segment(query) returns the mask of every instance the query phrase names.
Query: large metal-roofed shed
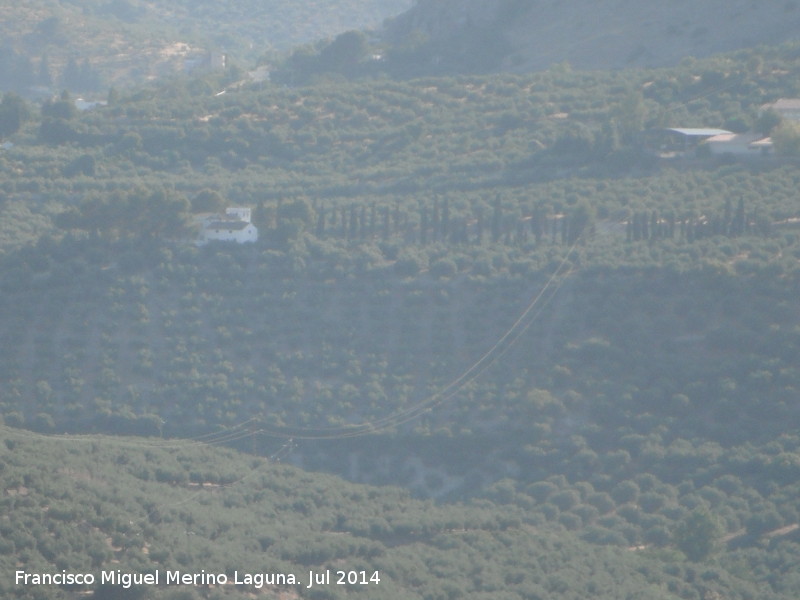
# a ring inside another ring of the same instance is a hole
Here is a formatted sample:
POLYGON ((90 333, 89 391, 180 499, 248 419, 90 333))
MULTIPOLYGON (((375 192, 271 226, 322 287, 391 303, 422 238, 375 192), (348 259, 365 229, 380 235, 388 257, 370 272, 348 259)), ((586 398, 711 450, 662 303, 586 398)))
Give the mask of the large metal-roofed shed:
POLYGON ((722 129, 708 128, 666 128, 665 130, 669 132, 674 132, 682 136, 689 138, 700 137, 704 139, 714 136, 731 133, 730 131, 722 129))

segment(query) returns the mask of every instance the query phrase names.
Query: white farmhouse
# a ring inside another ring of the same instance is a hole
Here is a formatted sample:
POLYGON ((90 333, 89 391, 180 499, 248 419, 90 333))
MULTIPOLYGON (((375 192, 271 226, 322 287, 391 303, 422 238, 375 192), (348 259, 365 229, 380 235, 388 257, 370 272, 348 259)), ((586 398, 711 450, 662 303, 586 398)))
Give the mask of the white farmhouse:
POLYGON ((216 214, 199 216, 200 229, 197 244, 203 245, 211 241, 229 241, 239 243, 255 242, 258 238, 258 230, 251 222, 251 209, 243 207, 229 207, 223 215, 216 214))

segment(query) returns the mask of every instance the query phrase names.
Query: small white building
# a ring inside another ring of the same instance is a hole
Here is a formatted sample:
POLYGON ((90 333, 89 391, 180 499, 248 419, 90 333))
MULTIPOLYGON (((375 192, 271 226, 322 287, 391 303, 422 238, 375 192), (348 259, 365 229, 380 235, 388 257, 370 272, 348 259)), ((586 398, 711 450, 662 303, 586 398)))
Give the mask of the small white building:
POLYGON ((229 241, 239 243, 246 243, 258 241, 258 230, 251 222, 251 209, 243 207, 231 207, 226 209, 224 215, 213 214, 209 215, 202 215, 198 216, 199 228, 198 245, 204 245, 212 241, 229 241))

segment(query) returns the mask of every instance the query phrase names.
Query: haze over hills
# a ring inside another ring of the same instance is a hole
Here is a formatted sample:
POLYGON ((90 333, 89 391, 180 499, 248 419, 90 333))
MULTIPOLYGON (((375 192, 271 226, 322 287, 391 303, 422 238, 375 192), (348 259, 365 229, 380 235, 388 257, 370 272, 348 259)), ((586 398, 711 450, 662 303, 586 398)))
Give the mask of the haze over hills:
MULTIPOLYGON (((168 70, 155 84, 107 92, 107 102, 79 112, 70 92, 37 103, 6 92, 0 100, 0 549, 0 597, 71 600, 77 597, 182 600, 235 598, 547 600, 796 600, 800 595, 800 314, 796 302, 800 281, 800 123, 759 111, 766 101, 800 96, 800 44, 754 48, 684 61, 709 33, 678 20, 672 46, 654 34, 646 50, 673 67, 645 68, 647 51, 632 57, 619 49, 669 11, 619 2, 597 7, 576 0, 566 6, 533 2, 422 2, 391 24, 392 45, 354 30, 294 52, 268 81, 247 82, 240 69, 168 70), (302 573, 342 568, 380 574, 380 585, 306 588, 304 581, 264 589, 215 585, 77 588, 15 584, 14 570, 231 573, 247 570, 302 573), (668 161, 643 147, 641 131, 676 126, 758 130, 774 139, 774 149, 741 155, 689 152, 668 161), (609 69, 579 69, 576 57, 593 40, 609 69), (230 236, 209 242, 204 222, 221 224, 232 207, 242 220, 227 220, 230 236), (258 240, 236 244, 238 226, 258 227, 258 240), (548 27, 561 32, 545 49, 548 27)), ((243 41, 265 3, 172 4, 172 21, 148 31, 154 2, 43 3, 66 19, 42 10, 8 34, 19 44, 0 66, 41 67, 35 40, 59 40, 103 53, 118 39, 180 41, 192 48, 221 48, 226 35, 243 41), (204 26, 217 23, 218 38, 179 27, 189 17, 204 26)), ((776 7, 729 4, 732 20, 768 36, 756 14, 794 19, 793 2, 776 7)), ((282 4, 273 24, 295 31, 297 11, 323 11, 318 3, 282 4)), ((144 80, 155 73, 145 59, 131 71, 144 80)), ((687 1, 673 0, 672 8, 698 13, 687 1)))
POLYGON ((33 0, 20 3, 5 3, 0 10, 0 89, 15 89, 35 85, 52 86, 56 89, 67 87, 72 90, 96 88, 103 91, 110 85, 140 84, 150 79, 182 72, 186 61, 195 61, 209 51, 224 52, 239 66, 252 66, 264 53, 285 51, 296 46, 315 42, 351 29, 375 29, 386 19, 410 7, 410 0, 322 0, 311 2, 295 2, 282 0, 222 2, 199 1, 91 0, 60 2, 53 0, 33 0), (91 72, 93 80, 78 85, 63 74, 71 60, 91 72))
MULTIPOLYGON (((617 0, 599 5, 583 0, 557 2, 506 0, 473 1, 431 0, 411 4, 411 0, 321 0, 317 2, 292 3, 279 0, 225 4, 202 1, 165 3, 133 0, 66 2, 38 0, 0 8, 0 33, 4 42, 0 54, 0 89, 23 90, 40 87, 43 95, 54 89, 103 93, 112 85, 138 84, 211 64, 208 53, 227 54, 228 63, 248 69, 267 59, 271 68, 281 65, 281 55, 307 43, 324 49, 324 42, 348 31, 377 31, 355 49, 361 69, 337 69, 347 76, 385 74, 399 77, 507 71, 520 72, 540 70, 563 61, 581 69, 672 66, 687 56, 704 57, 717 53, 792 40, 800 20, 800 8, 795 0, 758 5, 748 0, 664 3, 617 0), (371 64, 371 57, 380 57, 380 63, 371 64)), ((286 81, 293 85, 304 80, 292 76, 286 81)))
POLYGON ((800 6, 796 1, 762 3, 749 0, 705 0, 701 2, 679 1, 675 2, 616 0, 600 3, 590 0, 553 1, 549 0, 423 0, 387 25, 387 40, 402 45, 413 39, 426 50, 420 53, 420 67, 439 72, 455 69, 462 71, 526 71, 542 69, 565 60, 575 67, 592 69, 665 66, 677 64, 685 56, 701 57, 766 44, 775 44, 794 39, 800 23, 800 6))

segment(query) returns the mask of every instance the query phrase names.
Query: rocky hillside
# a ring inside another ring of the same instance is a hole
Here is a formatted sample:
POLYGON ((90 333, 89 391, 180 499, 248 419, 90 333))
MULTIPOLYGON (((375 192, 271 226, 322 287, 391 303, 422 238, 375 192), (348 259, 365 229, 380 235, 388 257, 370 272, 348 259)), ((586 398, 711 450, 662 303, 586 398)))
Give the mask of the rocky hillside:
POLYGON ((576 67, 594 69, 673 65, 688 56, 699 57, 765 44, 775 44, 794 39, 800 19, 800 5, 797 1, 759 3, 748 0, 707 0, 701 3, 616 0, 599 3, 589 0, 554 2, 547 0, 421 0, 409 11, 393 20, 387 28, 387 39, 398 45, 425 43, 427 51, 420 65, 457 65, 463 70, 490 70, 523 71, 542 69, 565 60, 576 67))

